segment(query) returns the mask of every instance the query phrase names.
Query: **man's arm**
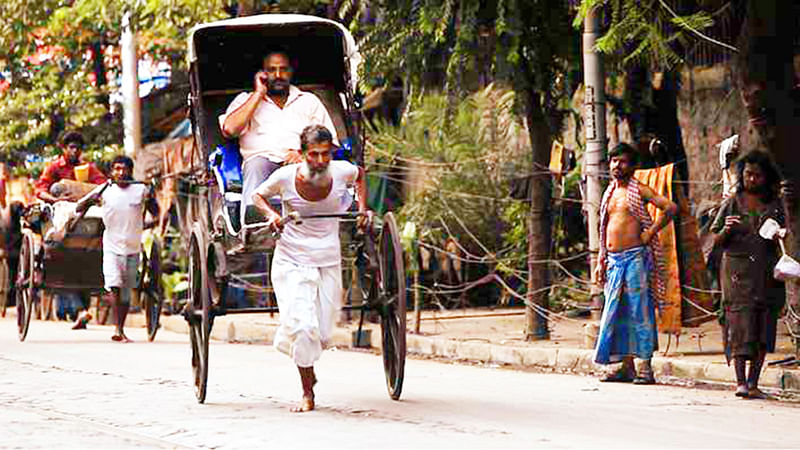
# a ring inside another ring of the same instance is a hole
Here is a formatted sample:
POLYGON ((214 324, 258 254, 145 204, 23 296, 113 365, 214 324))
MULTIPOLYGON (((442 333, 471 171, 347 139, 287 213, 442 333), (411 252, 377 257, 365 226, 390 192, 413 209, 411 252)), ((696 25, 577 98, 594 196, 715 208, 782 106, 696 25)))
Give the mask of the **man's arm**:
POLYGON ((98 203, 102 194, 108 185, 109 183, 107 182, 94 189, 82 198, 77 202, 75 210, 78 214, 82 213, 94 204, 98 203))
POLYGON ((52 203, 58 200, 56 197, 50 194, 49 190, 52 185, 59 180, 56 174, 56 168, 53 162, 52 162, 47 165, 37 181, 35 185, 36 189, 36 196, 40 199, 50 203, 52 203))
POLYGON ((94 163, 89 163, 89 168, 88 181, 93 184, 100 184, 105 183, 107 179, 105 175, 98 169, 94 163))
POLYGON ((147 190, 145 197, 145 208, 154 218, 158 218, 160 210, 155 194, 152 184, 147 190))
POLYGON ((274 231, 279 231, 280 225, 281 215, 270 206, 268 199, 279 192, 277 176, 275 176, 278 171, 276 171, 265 181, 261 185, 257 187, 252 196, 252 200, 255 207, 266 214, 269 225, 274 231))
POLYGON ((245 102, 227 115, 224 121, 221 125, 221 130, 224 137, 228 138, 237 137, 244 131, 256 110, 260 101, 266 93, 266 87, 261 70, 255 74, 254 81, 255 90, 249 96, 245 102))
POLYGON ((357 226, 363 230, 371 225, 373 218, 373 212, 368 209, 368 204, 367 189, 366 185, 365 172, 361 166, 357 167, 358 171, 355 182, 355 187, 358 206, 359 217, 357 219, 357 226))
POLYGON ((662 214, 657 221, 653 223, 651 227, 642 233, 642 242, 647 245, 657 233, 663 228, 677 215, 678 209, 677 205, 673 202, 665 197, 658 195, 647 185, 641 184, 641 196, 644 201, 651 203, 661 210, 662 214))
POLYGON ((367 190, 365 176, 365 172, 363 168, 359 166, 358 168, 358 173, 355 181, 356 193, 358 205, 358 213, 365 213, 367 210, 367 190))

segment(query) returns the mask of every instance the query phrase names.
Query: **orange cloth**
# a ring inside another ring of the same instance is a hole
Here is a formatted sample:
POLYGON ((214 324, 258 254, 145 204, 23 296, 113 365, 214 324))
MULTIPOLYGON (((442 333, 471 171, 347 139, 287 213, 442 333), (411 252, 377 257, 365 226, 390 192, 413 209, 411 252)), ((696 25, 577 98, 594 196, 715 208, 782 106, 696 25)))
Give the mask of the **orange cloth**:
MULTIPOLYGON (((658 313, 658 321, 659 331, 672 334, 679 333, 681 329, 680 315, 681 311, 681 301, 680 280, 674 221, 672 221, 659 232, 658 236, 662 251, 663 264, 665 272, 663 276, 666 286, 666 291, 663 305, 658 313)), ((672 199, 672 178, 674 165, 670 164, 655 169, 637 170, 634 175, 638 180, 652 188, 656 194, 672 199)), ((648 204, 648 210, 654 222, 658 222, 662 214, 660 210, 652 204, 648 204)))
MULTIPOLYGON (((658 233, 658 237, 661 245, 663 262, 665 269, 666 292, 664 304, 658 315, 659 332, 675 334, 680 332, 682 326, 697 326, 713 317, 703 312, 713 310, 713 300, 707 291, 708 283, 705 266, 701 256, 697 224, 689 210, 687 200, 680 189, 674 189, 674 163, 653 169, 637 170, 634 175, 639 181, 649 186, 658 194, 676 202, 679 207, 679 215, 658 233)), ((659 220, 662 212, 652 204, 648 204, 648 209, 655 223, 659 220)))

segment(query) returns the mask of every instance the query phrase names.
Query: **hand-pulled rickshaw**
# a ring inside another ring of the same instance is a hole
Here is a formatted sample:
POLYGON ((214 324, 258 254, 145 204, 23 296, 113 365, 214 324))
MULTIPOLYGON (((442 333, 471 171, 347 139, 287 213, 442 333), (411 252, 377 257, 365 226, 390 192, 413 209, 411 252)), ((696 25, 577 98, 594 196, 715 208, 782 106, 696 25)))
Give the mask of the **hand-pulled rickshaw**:
MULTIPOLYGON (((85 298, 102 292, 104 288, 102 266, 102 239, 104 228, 100 206, 91 206, 82 213, 75 214, 75 201, 60 201, 53 204, 38 202, 28 206, 21 219, 23 237, 19 255, 15 297, 19 340, 24 341, 27 335, 32 314, 36 303, 41 303, 42 293, 56 294, 68 292, 79 293, 85 298)), ((147 321, 148 341, 154 339, 159 326, 159 317, 162 305, 160 245, 157 239, 153 239, 147 248, 143 248, 140 258, 138 292, 147 321)), ((86 185, 81 188, 86 192, 95 186, 70 181, 74 185, 86 185)), ((8 302, 4 298, 3 309, 8 302)))
MULTIPOLYGON (((293 84, 320 97, 332 119, 342 146, 335 157, 345 158, 360 166, 364 165, 360 119, 355 103, 356 68, 360 58, 354 40, 346 28, 333 21, 310 16, 279 14, 268 14, 202 24, 193 29, 189 41, 189 56, 191 93, 189 98, 196 149, 207 166, 194 171, 194 180, 204 211, 192 226, 189 250, 190 295, 183 314, 189 324, 195 392, 198 402, 205 402, 209 364, 209 338, 215 317, 237 313, 278 312, 277 306, 243 304, 232 299, 230 294, 234 283, 270 292, 268 273, 249 273, 235 268, 230 260, 244 253, 270 256, 276 241, 263 218, 246 210, 244 225, 240 219, 241 191, 241 158, 235 143, 224 139, 219 130, 218 117, 238 93, 252 90, 253 74, 261 69, 263 57, 277 48, 288 53, 294 66, 293 84)), ((355 212, 338 215, 344 255, 351 255, 364 302, 344 309, 361 310, 362 324, 365 310, 376 311, 380 316, 383 360, 388 390, 391 399, 398 399, 402 388, 406 351, 406 292, 403 256, 396 222, 392 213, 387 213, 365 232, 358 232, 354 226, 355 212)), ((289 218, 312 221, 322 216, 289 218)))

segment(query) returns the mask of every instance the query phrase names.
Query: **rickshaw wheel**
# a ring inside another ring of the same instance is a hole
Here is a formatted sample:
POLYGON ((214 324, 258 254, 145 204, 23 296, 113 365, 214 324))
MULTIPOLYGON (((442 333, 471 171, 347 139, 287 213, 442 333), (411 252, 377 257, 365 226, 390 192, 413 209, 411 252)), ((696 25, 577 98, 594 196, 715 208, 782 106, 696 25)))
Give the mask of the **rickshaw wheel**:
POLYGON ((11 294, 10 272, 7 258, 3 258, 0 261, 0 317, 5 317, 9 298, 8 298, 11 294))
POLYGON ((379 291, 382 337, 382 352, 388 391, 391 398, 395 400, 399 399, 402 389, 406 352, 406 292, 404 262, 397 225, 392 212, 384 215, 379 244, 380 282, 379 291))
POLYGON ((206 248, 203 237, 202 230, 199 230, 199 224, 195 224, 190 246, 189 265, 190 291, 188 320, 190 329, 190 338, 192 349, 192 365, 196 398, 199 403, 204 403, 207 390, 209 341, 210 330, 208 276, 206 266, 206 248))
POLYGON ((151 245, 149 256, 143 255, 143 260, 142 275, 140 289, 140 295, 143 296, 143 307, 145 315, 148 341, 153 341, 160 326, 160 318, 163 302, 163 291, 161 283, 161 260, 160 262, 161 248, 157 239, 154 239, 151 245))
POLYGON ((34 284, 34 265, 33 244, 32 239, 28 236, 24 236, 22 246, 20 252, 17 280, 16 299, 18 335, 20 341, 24 341, 27 335, 33 309, 33 302, 35 289, 34 284))

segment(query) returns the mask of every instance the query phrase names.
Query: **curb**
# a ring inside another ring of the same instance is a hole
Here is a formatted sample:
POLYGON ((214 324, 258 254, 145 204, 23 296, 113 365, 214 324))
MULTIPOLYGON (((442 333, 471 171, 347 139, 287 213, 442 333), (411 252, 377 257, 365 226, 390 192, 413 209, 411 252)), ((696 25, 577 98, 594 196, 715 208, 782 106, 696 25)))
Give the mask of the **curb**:
MULTIPOLYGON (((479 364, 493 364, 522 369, 536 369, 596 376, 601 368, 593 362, 593 351, 586 349, 502 345, 485 342, 465 341, 428 336, 407 334, 407 353, 419 356, 448 359, 479 364)), ((652 361, 653 369, 660 383, 686 386, 699 383, 729 388, 735 385, 734 369, 723 362, 694 362, 676 358, 655 356, 652 361)), ((277 320, 237 320, 235 316, 216 317, 211 335, 212 339, 226 342, 271 344, 277 327, 277 320)), ((760 385, 778 396, 800 396, 800 373, 796 370, 769 367, 764 370, 760 385)), ((332 346, 344 349, 353 349, 353 334, 357 329, 337 327, 332 335, 332 346)), ((188 326, 181 315, 161 316, 161 329, 188 335, 188 326)), ((364 323, 362 329, 372 330, 370 343, 373 350, 381 348, 380 328, 378 324, 364 323)), ((144 327, 144 317, 140 314, 130 314, 126 326, 144 327)))

